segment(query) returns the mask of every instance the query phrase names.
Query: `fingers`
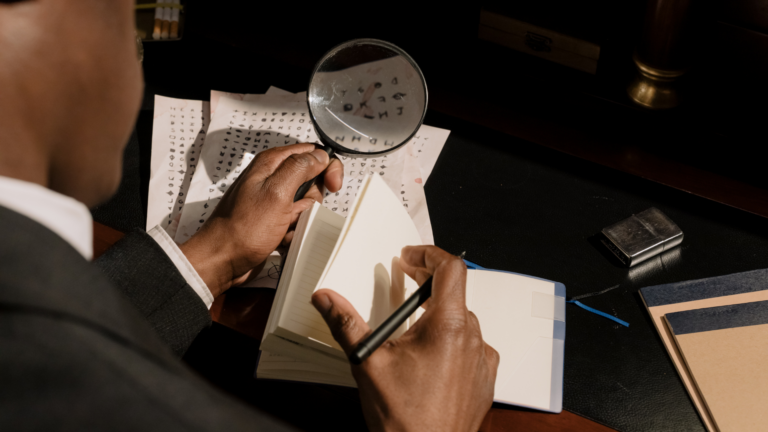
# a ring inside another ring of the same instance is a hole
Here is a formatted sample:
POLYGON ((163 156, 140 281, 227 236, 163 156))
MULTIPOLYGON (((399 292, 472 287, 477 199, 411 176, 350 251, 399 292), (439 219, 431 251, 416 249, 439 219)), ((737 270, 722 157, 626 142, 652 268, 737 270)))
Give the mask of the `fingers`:
POLYGON ((304 196, 306 198, 312 198, 318 202, 322 202, 324 188, 327 188, 329 192, 334 193, 339 191, 343 184, 343 165, 339 159, 332 158, 330 164, 324 172, 322 176, 317 177, 314 183, 304 196))
POLYGON ((335 340, 337 341, 347 355, 349 355, 356 345, 371 332, 369 326, 360 316, 351 304, 342 296, 331 290, 323 289, 314 293, 311 300, 313 305, 318 310, 329 327, 335 340))
POLYGON ((500 361, 500 356, 498 352, 492 347, 486 343, 484 344, 485 354, 486 358, 489 364, 489 366, 493 373, 493 377, 495 381, 496 372, 500 361))
POLYGON ((341 161, 333 157, 330 164, 326 170, 324 174, 324 183, 328 190, 332 192, 336 192, 340 190, 343 185, 343 173, 344 169, 343 165, 341 161))
POLYGON ((407 246, 402 249, 399 263, 403 271, 420 285, 424 283, 428 277, 432 275, 432 270, 427 269, 422 257, 417 254, 417 248, 407 246))
POLYGON ((409 268, 409 272, 405 270, 405 266, 402 266, 404 271, 421 286, 425 283, 427 279, 432 276, 432 272, 423 267, 417 267, 413 268, 413 267, 409 268))
POLYGON ((422 285, 430 273, 433 277, 432 286, 432 296, 439 305, 445 302, 453 306, 466 308, 466 266, 460 258, 434 246, 409 246, 402 249, 400 262, 403 271, 422 285))
POLYGON ((471 311, 467 311, 469 326, 476 335, 478 341, 483 344, 484 356, 489 367, 493 374, 494 381, 500 358, 498 352, 492 347, 483 341, 481 328, 479 320, 476 315, 471 311))
POLYGON ((281 201, 292 200, 299 187, 304 183, 311 180, 323 172, 330 162, 327 154, 321 149, 316 149, 310 152, 290 154, 264 182, 264 188, 271 195, 281 201))
POLYGON ((322 186, 319 181, 312 185, 309 190, 305 193, 304 198, 309 198, 315 201, 320 203, 323 199, 322 186))
POLYGON ((405 264, 412 267, 420 267, 425 268, 434 274, 434 272, 439 265, 448 260, 459 258, 454 255, 450 254, 442 249, 435 246, 424 245, 426 246, 408 246, 402 249, 401 258, 405 264))
POLYGON ((284 248, 289 247, 295 235, 295 231, 291 230, 292 231, 288 231, 281 242, 280 247, 284 248))
POLYGON ((291 209, 292 214, 291 216, 290 227, 293 227, 297 223, 301 213, 308 209, 310 209, 316 201, 314 198, 306 197, 293 203, 292 210, 291 209))
POLYGON ((289 194, 292 198, 301 184, 314 178, 323 173, 316 181, 317 185, 312 187, 305 197, 310 197, 319 202, 322 198, 322 187, 323 183, 332 192, 337 192, 343 185, 343 164, 336 158, 330 159, 325 151, 312 144, 296 144, 288 146, 270 149, 260 153, 254 161, 246 168, 243 177, 264 181, 268 191, 281 199, 286 199, 289 194))
POLYGON ((266 150, 258 154, 255 160, 249 166, 249 168, 253 166, 256 171, 260 171, 265 178, 274 173, 285 160, 293 154, 306 153, 313 151, 317 147, 313 144, 304 143, 300 144, 290 145, 283 147, 278 147, 266 150))

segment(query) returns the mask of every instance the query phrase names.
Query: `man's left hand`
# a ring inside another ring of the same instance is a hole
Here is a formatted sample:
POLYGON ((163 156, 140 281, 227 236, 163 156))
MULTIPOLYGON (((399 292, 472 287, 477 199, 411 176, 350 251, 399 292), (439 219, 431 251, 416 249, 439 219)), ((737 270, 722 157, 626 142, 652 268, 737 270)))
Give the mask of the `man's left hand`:
POLYGON ((180 247, 182 251, 213 294, 214 298, 231 287, 245 282, 260 272, 268 255, 281 246, 287 246, 292 239, 295 226, 301 213, 322 199, 322 183, 333 193, 341 189, 343 178, 343 166, 338 159, 329 159, 325 151, 310 144, 298 144, 264 151, 257 156, 225 193, 215 210, 198 232, 180 247), (321 175, 318 181, 300 201, 292 202, 297 190, 305 182, 321 175))

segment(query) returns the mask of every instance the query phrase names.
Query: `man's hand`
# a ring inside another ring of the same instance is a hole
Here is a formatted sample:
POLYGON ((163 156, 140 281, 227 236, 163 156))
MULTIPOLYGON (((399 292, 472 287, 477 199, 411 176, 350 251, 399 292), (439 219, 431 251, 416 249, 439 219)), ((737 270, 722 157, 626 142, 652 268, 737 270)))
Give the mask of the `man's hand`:
POLYGON ((267 150, 260 153, 227 191, 212 214, 198 232, 180 247, 182 251, 209 288, 214 298, 232 286, 243 283, 260 272, 268 255, 281 245, 288 246, 293 236, 293 230, 301 212, 311 207, 315 201, 322 201, 322 182, 334 193, 341 188, 344 168, 338 159, 329 160, 327 153, 311 144, 299 144, 267 150), (299 186, 324 172, 324 174, 302 199, 294 203, 294 196, 299 186))
MULTIPOLYGON (((483 341, 477 317, 465 307, 466 267, 461 259, 433 246, 404 247, 400 261, 402 269, 421 285, 433 274, 432 296, 426 304, 426 311, 414 325, 398 339, 386 342, 359 366, 352 366, 352 372, 358 384, 364 414, 370 429, 378 431, 390 430, 427 431, 477 431, 492 403, 496 373, 499 360, 499 354, 483 341)), ((335 339, 348 354, 372 331, 348 301, 332 290, 317 290, 311 300, 329 326, 335 339)))

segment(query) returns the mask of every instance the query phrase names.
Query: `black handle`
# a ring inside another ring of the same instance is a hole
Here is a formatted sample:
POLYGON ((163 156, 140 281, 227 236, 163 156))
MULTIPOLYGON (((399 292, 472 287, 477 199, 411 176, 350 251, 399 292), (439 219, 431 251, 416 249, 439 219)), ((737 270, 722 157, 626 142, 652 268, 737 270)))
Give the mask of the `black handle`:
MULTIPOLYGON (((302 199, 312 186, 316 183, 317 175, 316 177, 302 184, 298 189, 294 197, 294 202, 298 201, 298 200, 302 199)), ((335 153, 333 149, 329 146, 317 147, 322 149, 329 155, 329 162, 334 157, 335 153)))

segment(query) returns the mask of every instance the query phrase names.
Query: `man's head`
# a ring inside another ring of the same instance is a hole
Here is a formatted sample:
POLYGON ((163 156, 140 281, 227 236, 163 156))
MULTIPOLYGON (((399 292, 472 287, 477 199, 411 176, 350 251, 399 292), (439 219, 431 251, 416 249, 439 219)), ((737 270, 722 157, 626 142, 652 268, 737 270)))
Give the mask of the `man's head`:
POLYGON ((135 121, 141 99, 143 83, 135 45, 133 0, 26 0, 7 3, 0 0, 0 174, 38 183, 92 206, 109 198, 116 190, 121 177, 122 153, 135 121))

